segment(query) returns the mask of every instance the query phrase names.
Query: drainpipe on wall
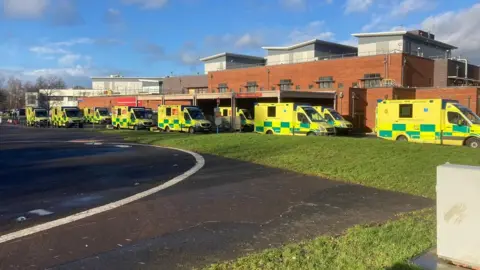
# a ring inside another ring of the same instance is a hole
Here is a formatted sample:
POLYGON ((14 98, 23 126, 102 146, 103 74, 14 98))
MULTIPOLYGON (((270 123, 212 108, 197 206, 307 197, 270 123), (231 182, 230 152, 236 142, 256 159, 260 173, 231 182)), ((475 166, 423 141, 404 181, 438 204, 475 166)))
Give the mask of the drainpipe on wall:
POLYGON ((402 58, 402 64, 401 79, 401 86, 404 87, 405 87, 404 79, 405 73, 405 66, 407 61, 406 58, 405 59, 403 55, 402 58))
MULTIPOLYGON (((455 60, 460 61, 466 62, 465 63, 465 74, 464 78, 467 79, 468 79, 468 60, 466 59, 461 59, 459 58, 455 60)), ((466 84, 466 81, 465 82, 466 84)))

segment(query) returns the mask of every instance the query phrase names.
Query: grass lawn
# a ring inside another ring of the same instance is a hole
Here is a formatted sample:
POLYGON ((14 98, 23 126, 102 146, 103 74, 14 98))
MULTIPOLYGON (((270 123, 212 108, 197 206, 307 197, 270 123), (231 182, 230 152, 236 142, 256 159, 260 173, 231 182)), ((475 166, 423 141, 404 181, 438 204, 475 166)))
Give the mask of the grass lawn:
MULTIPOLYGON (((480 165, 480 154, 478 150, 464 147, 452 147, 423 144, 401 143, 366 138, 358 139, 343 137, 309 137, 271 136, 252 134, 192 135, 187 134, 138 132, 128 131, 105 131, 109 133, 121 134, 128 140, 137 142, 176 147, 207 154, 212 154, 274 167, 285 168, 292 171, 355 183, 378 188, 408 193, 431 198, 435 198, 435 174, 436 166, 448 162, 457 164, 480 165)), ((281 248, 262 251, 234 261, 210 266, 211 269, 381 269, 389 268, 396 269, 409 268, 407 260, 435 244, 435 217, 433 208, 428 210, 403 215, 397 219, 380 225, 370 226, 357 226, 346 231, 343 235, 336 237, 322 237, 306 242, 287 245, 281 248)))

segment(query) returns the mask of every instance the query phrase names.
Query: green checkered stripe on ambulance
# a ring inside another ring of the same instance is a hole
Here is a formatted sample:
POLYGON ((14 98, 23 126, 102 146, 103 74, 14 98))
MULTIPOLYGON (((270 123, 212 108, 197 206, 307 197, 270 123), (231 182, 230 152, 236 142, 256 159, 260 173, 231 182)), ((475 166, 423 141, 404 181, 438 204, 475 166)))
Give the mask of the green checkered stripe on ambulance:
POLYGON ((270 121, 264 121, 262 126, 258 125, 255 126, 255 131, 261 133, 263 133, 267 131, 267 130, 271 130, 275 133, 280 134, 287 134, 295 132, 296 133, 301 134, 305 133, 305 134, 310 131, 310 124, 306 124, 304 123, 300 124, 300 128, 293 128, 293 127, 290 122, 270 121))
MULTIPOLYGON (((420 124, 418 129, 414 129, 410 127, 407 127, 407 124, 392 124, 390 128, 384 128, 384 125, 379 131, 379 137, 388 138, 394 138, 401 134, 405 134, 412 139, 433 138, 440 139, 442 135, 445 137, 449 137, 457 135, 462 135, 470 132, 470 127, 464 126, 453 125, 453 132, 443 132, 443 134, 439 131, 436 130, 436 124, 420 124)), ((413 126, 413 124, 409 124, 409 126, 413 126)))
POLYGON ((177 129, 186 128, 191 126, 191 121, 185 121, 185 124, 180 124, 180 123, 179 119, 163 119, 163 121, 158 121, 158 127, 161 128, 166 128, 167 126, 171 129, 177 129))
POLYGON ((112 124, 114 126, 120 125, 121 126, 126 126, 124 127, 128 126, 128 119, 126 118, 120 118, 116 117, 118 118, 113 119, 112 124))

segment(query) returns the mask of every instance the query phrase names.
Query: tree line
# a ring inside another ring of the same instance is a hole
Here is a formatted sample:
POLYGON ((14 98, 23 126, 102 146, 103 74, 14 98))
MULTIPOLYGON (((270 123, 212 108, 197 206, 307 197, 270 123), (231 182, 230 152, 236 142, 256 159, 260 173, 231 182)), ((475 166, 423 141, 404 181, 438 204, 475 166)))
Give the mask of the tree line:
MULTIPOLYGON (((55 89, 64 89, 67 87, 65 81, 60 77, 53 75, 47 76, 41 76, 36 79, 35 82, 27 81, 23 81, 13 76, 7 78, 0 76, 0 111, 4 111, 9 110, 25 107, 25 97, 27 92, 39 92, 40 89, 45 89, 53 91, 55 89)), ((84 89, 80 85, 73 88, 76 89, 84 89)))

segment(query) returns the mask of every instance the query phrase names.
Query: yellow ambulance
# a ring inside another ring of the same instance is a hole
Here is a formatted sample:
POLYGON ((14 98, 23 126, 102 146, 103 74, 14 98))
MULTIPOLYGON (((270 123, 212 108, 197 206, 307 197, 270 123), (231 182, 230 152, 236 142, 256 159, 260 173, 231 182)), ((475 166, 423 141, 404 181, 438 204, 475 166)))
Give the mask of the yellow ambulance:
POLYGON ((152 119, 149 119, 146 112, 144 107, 120 106, 114 106, 112 109, 112 124, 113 128, 118 129, 134 129, 132 130, 148 129, 154 125, 152 119))
POLYGON ((255 127, 255 132, 265 134, 288 135, 305 135, 309 136, 314 135, 334 135, 334 127, 325 120, 312 106, 292 103, 259 103, 255 105, 255 115, 254 119, 255 127))
POLYGON ((66 106, 59 106, 50 108, 50 122, 53 127, 64 127, 68 128, 73 127, 83 128, 84 123, 84 119, 82 111, 78 107, 66 106))
POLYGON ((335 110, 334 109, 322 106, 314 106, 314 107, 328 123, 334 126, 336 134, 348 134, 352 132, 353 127, 352 123, 344 119, 340 113, 339 113, 335 110))
POLYGON ((427 143, 451 145, 465 145, 474 148, 480 148, 480 117, 466 107, 453 100, 439 99, 421 99, 417 100, 379 100, 376 111, 376 126, 375 130, 378 137, 390 140, 407 141, 423 143, 427 143))
POLYGON ((84 113, 85 120, 87 123, 102 124, 111 124, 111 117, 107 107, 95 107, 91 108, 84 108, 83 114, 84 113))
POLYGON ((45 109, 37 107, 30 107, 30 106, 26 108, 26 114, 27 126, 40 127, 47 127, 48 125, 49 116, 48 115, 48 111, 45 109))
POLYGON ((173 131, 187 132, 191 133, 200 132, 210 132, 212 128, 212 125, 210 121, 206 120, 202 110, 195 106, 173 105, 159 105, 158 108, 158 128, 166 132, 173 131))
MULTIPOLYGON (((253 131, 254 129, 254 121, 251 112, 247 109, 245 109, 237 108, 236 116, 240 118, 240 122, 241 130, 244 131, 253 131)), ((220 111, 221 114, 225 121, 226 121, 231 125, 232 108, 230 107, 219 107, 220 111)))

